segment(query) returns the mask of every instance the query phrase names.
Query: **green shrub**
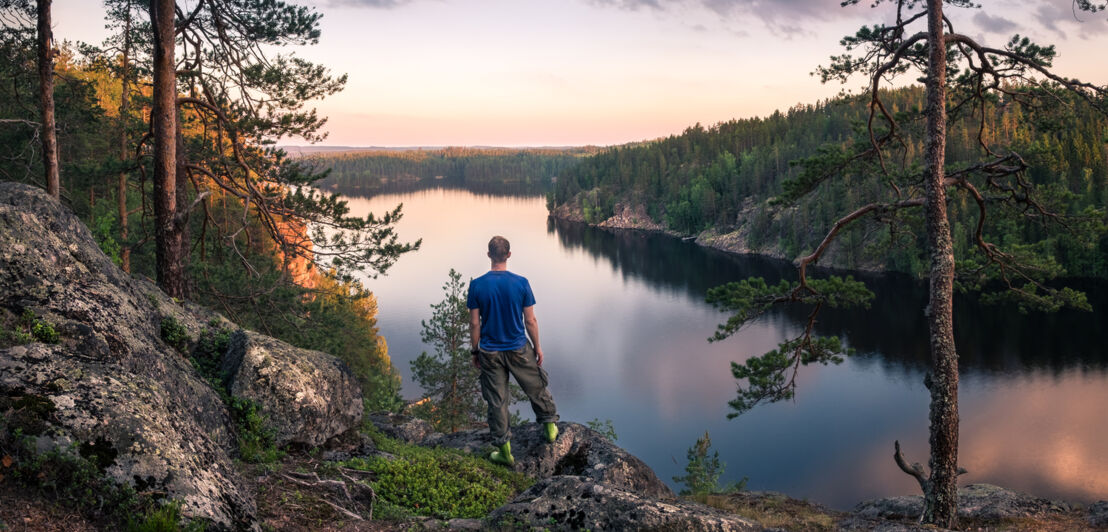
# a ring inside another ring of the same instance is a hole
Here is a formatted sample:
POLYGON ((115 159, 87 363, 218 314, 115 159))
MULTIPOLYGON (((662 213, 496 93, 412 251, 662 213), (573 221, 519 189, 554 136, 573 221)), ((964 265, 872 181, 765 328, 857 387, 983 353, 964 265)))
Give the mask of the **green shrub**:
POLYGON ((610 441, 615 442, 618 438, 612 422, 610 419, 602 421, 595 417, 594 419, 586 422, 586 425, 591 429, 599 433, 610 441))
POLYGON ((174 316, 167 316, 161 319, 160 328, 160 334, 162 339, 169 345, 181 352, 186 352, 190 339, 187 329, 174 316))
POLYGON ((25 309, 22 315, 16 320, 13 315, 5 311, 3 322, 3 327, 0 331, 0 347, 6 347, 25 344, 37 341, 38 342, 55 344, 60 341, 60 335, 56 330, 54 324, 38 318, 32 309, 25 309))
POLYGON ((275 446, 276 431, 269 425, 268 418, 259 412, 257 403, 248 399, 231 397, 228 402, 232 416, 235 421, 238 439, 239 455, 242 460, 249 463, 272 464, 280 460, 285 454, 275 446))
POLYGON ((368 459, 355 458, 345 463, 347 467, 375 472, 378 476, 371 484, 379 497, 377 514, 384 518, 397 518, 409 515, 429 516, 443 519, 458 518, 479 518, 505 503, 511 496, 529 487, 533 481, 526 476, 495 465, 483 459, 455 450, 439 448, 431 449, 402 443, 384 436, 372 428, 368 431, 379 449, 394 455, 395 459, 376 457, 368 459))
POLYGON ((221 389, 223 378, 221 370, 223 357, 229 348, 230 337, 234 330, 227 328, 213 329, 220 324, 216 321, 212 329, 201 335, 190 356, 190 360, 199 373, 216 389, 221 389))

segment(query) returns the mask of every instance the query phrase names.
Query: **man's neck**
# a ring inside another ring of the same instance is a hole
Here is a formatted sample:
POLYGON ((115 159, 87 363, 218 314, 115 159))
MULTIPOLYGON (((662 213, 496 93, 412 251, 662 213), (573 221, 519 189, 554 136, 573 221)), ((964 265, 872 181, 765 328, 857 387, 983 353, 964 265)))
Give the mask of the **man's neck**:
POLYGON ((492 271, 507 271, 507 265, 506 261, 499 263, 492 263, 490 269, 492 271))

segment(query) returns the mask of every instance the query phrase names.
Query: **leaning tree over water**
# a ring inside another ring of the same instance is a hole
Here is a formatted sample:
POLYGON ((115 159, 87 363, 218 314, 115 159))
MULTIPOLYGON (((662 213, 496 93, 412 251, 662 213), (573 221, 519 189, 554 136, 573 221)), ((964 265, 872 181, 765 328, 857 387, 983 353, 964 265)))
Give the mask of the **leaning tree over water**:
MULTIPOLYGON (((839 363, 848 350, 838 338, 813 336, 813 326, 822 307, 867 305, 873 294, 861 283, 850 278, 809 279, 808 272, 845 227, 868 217, 888 224, 892 234, 909 222, 913 211, 923 211, 929 263, 930 298, 924 311, 929 325, 931 368, 924 382, 930 393, 930 472, 918 463, 908 464, 896 442, 894 458, 899 467, 918 481, 926 499, 920 521, 948 528, 956 525, 958 461, 958 359, 953 332, 953 295, 958 283, 979 290, 998 282, 1003 290, 986 298, 1017 301, 1024 308, 1055 310, 1063 306, 1089 308, 1084 295, 1071 289, 1050 287, 1045 281, 1063 272, 1044 247, 1042 235, 1031 235, 1033 241, 1002 246, 991 238, 989 222, 1028 217, 1070 232, 1096 231, 1105 213, 1094 208, 1081 212, 1056 212, 1058 191, 1039 186, 1025 176, 1028 165, 1024 155, 989 138, 989 124, 1005 106, 1020 106, 1032 114, 1065 113, 1067 106, 1090 105, 1102 112, 1108 111, 1108 88, 1056 75, 1051 69, 1055 50, 1015 35, 1003 47, 992 47, 956 30, 943 7, 979 8, 968 0, 875 0, 873 4, 895 4, 895 22, 865 27, 841 41, 847 51, 816 71, 824 82, 864 76, 870 114, 852 143, 825 147, 815 156, 798 162, 802 168, 796 178, 786 182, 777 202, 789 204, 833 181, 851 181, 861 176, 876 176, 888 186, 837 221, 812 253, 798 259, 800 279, 770 287, 759 278, 735 282, 710 290, 708 301, 733 314, 712 339, 721 341, 777 304, 800 303, 812 306, 807 325, 798 337, 783 342, 776 350, 731 366, 735 378, 747 380, 731 403, 733 418, 761 402, 785 400, 794 397, 797 371, 801 365, 839 363), (952 194, 967 197, 977 211, 977 223, 972 229, 975 248, 956 262, 948 211, 952 194), (924 108, 894 111, 883 103, 883 89, 895 78, 918 74, 926 88, 924 108), (978 156, 974 162, 955 165, 946 164, 947 128, 953 120, 976 124, 978 156), (922 143, 922 155, 912 148, 922 143)), ((1075 0, 1076 8, 1096 13, 1107 4, 1075 0)), ((844 7, 860 0, 844 0, 844 7)))

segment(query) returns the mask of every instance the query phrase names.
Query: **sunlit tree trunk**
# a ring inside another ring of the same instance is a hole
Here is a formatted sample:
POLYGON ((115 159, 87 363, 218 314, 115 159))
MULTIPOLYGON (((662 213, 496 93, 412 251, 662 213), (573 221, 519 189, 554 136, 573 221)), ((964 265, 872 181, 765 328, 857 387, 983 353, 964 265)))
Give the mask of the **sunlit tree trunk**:
POLYGON ((172 297, 184 298, 188 294, 185 274, 187 246, 178 219, 176 133, 177 127, 174 16, 175 1, 171 0, 153 0, 150 7, 151 20, 154 36, 153 71, 153 94, 152 111, 154 154, 153 160, 156 255, 156 273, 159 286, 172 297))
MULTIPOLYGON (((125 11, 121 74, 121 101, 119 110, 120 124, 119 130, 120 138, 120 160, 125 162, 129 157, 129 141, 127 133, 127 123, 130 111, 130 82, 131 16, 130 5, 125 11)), ((117 187, 117 206, 120 225, 121 259, 121 266, 124 271, 130 272, 130 257, 131 249, 128 243, 129 234, 128 219, 127 188, 127 172, 121 171, 118 176, 117 187)))
POLYGON ((37 0, 37 26, 38 70, 40 85, 40 108, 42 116, 41 135, 45 176, 47 192, 55 198, 60 198, 60 184, 55 117, 54 92, 54 64, 53 39, 51 25, 51 0, 37 0))

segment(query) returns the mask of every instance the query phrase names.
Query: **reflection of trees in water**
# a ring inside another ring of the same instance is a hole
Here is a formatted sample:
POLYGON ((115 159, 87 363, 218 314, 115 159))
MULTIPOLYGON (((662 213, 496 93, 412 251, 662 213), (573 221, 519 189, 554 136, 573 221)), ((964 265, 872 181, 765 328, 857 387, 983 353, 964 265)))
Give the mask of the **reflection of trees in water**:
MULTIPOLYGON (((1108 370, 1108 330, 1102 323, 1108 308, 1108 283, 1080 280, 1067 283, 1087 293, 1095 312, 1064 310, 1057 313, 1020 313, 1015 307, 984 305, 967 293, 955 297, 955 333, 963 373, 1010 374, 1043 369, 1055 374, 1074 368, 1103 372, 1108 370)), ((640 279, 653 286, 687 293, 691 298, 703 301, 708 288, 748 277, 762 277, 771 283, 795 276, 795 269, 788 262, 752 256, 739 256, 709 249, 658 233, 599 229, 579 223, 549 218, 547 228, 565 248, 583 250, 593 257, 605 259, 626 278, 640 279)), ((886 371, 917 379, 929 366, 927 325, 923 313, 927 297, 927 284, 902 275, 855 273, 876 295, 869 309, 824 309, 816 326, 818 334, 843 336, 858 353, 854 358, 863 364, 881 364, 886 371)), ((807 319, 808 308, 793 305, 775 311, 799 325, 807 319)))
POLYGON ((504 183, 481 182, 471 183, 453 179, 421 179, 419 180, 395 180, 384 183, 376 183, 371 186, 347 187, 329 187, 325 189, 329 192, 336 192, 344 196, 364 198, 368 199, 378 195, 387 194, 400 194, 433 189, 456 190, 464 190, 480 196, 507 197, 528 197, 543 196, 551 187, 549 183, 526 183, 522 182, 504 183))

